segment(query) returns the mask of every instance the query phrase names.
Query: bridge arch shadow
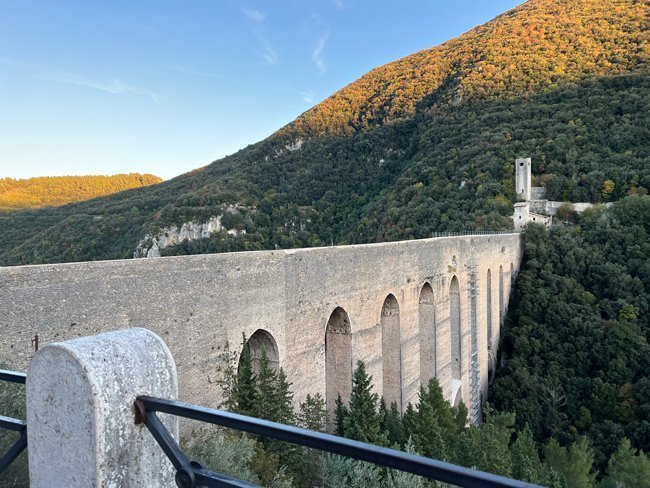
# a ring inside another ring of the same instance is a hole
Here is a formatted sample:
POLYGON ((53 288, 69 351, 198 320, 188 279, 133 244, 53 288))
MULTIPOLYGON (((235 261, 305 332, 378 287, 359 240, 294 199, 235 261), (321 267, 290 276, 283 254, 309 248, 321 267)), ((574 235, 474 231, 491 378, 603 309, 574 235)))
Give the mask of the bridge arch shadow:
POLYGON ((331 313, 326 326, 325 341, 326 395, 326 403, 330 418, 333 422, 337 397, 340 395, 344 405, 348 405, 352 384, 352 334, 350 321, 347 313, 342 307, 336 307, 331 313))
POLYGON ((449 287, 450 336, 450 341, 451 379, 451 406, 458 406, 462 398, 462 331, 461 314, 460 285, 457 276, 453 275, 449 287))
POLYGON ((400 412, 402 408, 402 385, 401 360, 400 308, 396 298, 393 294, 389 294, 385 299, 382 306, 380 322, 381 326, 382 344, 382 394, 387 405, 391 405, 394 401, 396 403, 400 412))
MULTIPOLYGON (((276 371, 280 370, 279 352, 277 343, 271 333, 263 329, 257 329, 246 342, 243 348, 247 348, 250 355, 253 373, 259 373, 262 357, 266 355, 269 366, 276 371)), ((239 369, 244 350, 241 351, 238 369, 239 369)))
POLYGON ((420 380, 422 385, 428 384, 429 380, 437 375, 436 338, 436 325, 435 304, 433 288, 429 282, 425 282, 420 290, 419 297, 419 319, 418 323, 419 327, 420 345, 420 380))

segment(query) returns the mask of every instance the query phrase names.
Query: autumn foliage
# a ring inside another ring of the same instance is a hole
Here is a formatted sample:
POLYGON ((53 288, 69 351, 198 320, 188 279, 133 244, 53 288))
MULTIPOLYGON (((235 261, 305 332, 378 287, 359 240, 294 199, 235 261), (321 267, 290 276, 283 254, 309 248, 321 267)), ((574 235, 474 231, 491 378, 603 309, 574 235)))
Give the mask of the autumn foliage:
POLYGON ((108 176, 69 176, 41 177, 26 179, 18 179, 6 178, 0 179, 0 211, 9 211, 21 209, 63 205, 67 203, 82 201, 119 192, 129 189, 160 183, 163 179, 150 174, 131 173, 108 176))
POLYGON ((420 104, 433 109, 440 105, 461 104, 478 99, 521 97, 531 93, 554 89, 565 83, 591 77, 614 75, 648 68, 648 42, 643 34, 648 12, 648 2, 635 0, 531 0, 452 40, 379 67, 339 91, 279 131, 277 135, 289 139, 335 135, 347 135, 414 114, 420 104))

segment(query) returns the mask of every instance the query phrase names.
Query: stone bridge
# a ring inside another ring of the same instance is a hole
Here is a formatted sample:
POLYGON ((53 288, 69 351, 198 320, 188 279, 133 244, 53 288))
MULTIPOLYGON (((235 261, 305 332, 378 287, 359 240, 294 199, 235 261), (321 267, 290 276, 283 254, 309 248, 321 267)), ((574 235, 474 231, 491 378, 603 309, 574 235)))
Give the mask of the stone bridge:
POLYGON ((449 402, 465 401, 474 420, 478 418, 481 400, 486 398, 488 379, 493 365, 501 323, 508 304, 511 287, 523 253, 520 233, 447 237, 379 244, 62 264, 0 268, 0 363, 24 371, 35 349, 35 335, 40 344, 129 327, 144 327, 154 331, 166 341, 178 365, 180 399, 208 406, 217 406, 221 400, 220 380, 228 359, 241 351, 242 333, 247 336, 254 359, 265 349, 272 363, 282 367, 293 384, 296 403, 310 393, 323 393, 331 410, 339 392, 344 399, 349 395, 355 361, 363 360, 373 378, 375 390, 389 402, 395 401, 402 410, 417 399, 419 387, 436 375, 449 402))

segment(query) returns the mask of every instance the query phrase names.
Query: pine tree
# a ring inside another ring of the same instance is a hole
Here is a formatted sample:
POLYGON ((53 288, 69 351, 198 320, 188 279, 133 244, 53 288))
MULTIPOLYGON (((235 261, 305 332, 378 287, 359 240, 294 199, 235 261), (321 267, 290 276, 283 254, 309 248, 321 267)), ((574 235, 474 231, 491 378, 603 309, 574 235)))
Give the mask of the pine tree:
POLYGON ((593 460, 593 451, 589 446, 586 438, 582 437, 579 442, 573 444, 568 447, 561 447, 555 439, 551 439, 544 447, 545 463, 560 475, 566 487, 587 488, 593 486, 595 477, 591 471, 593 460))
POLYGON ((253 371, 251 354, 249 345, 244 334, 242 334, 242 350, 238 365, 236 380, 232 388, 232 401, 230 402, 234 411, 244 415, 257 416, 257 385, 256 377, 253 371))
POLYGON ((381 431, 386 436, 389 446, 399 449, 403 448, 406 444, 408 440, 396 402, 392 402, 388 410, 382 397, 380 404, 381 431))
POLYGON ((459 464, 476 467, 477 469, 509 477, 512 477, 512 459, 509 449, 510 440, 514 430, 513 426, 515 419, 514 414, 502 413, 494 413, 488 410, 485 423, 480 427, 472 426, 464 431, 461 437, 457 458, 459 464))
MULTIPOLYGON (((298 423, 301 427, 312 430, 321 432, 325 432, 327 425, 327 410, 325 401, 318 392, 313 396, 309 394, 305 397, 305 401, 300 403, 300 411, 298 415, 298 423)), ((323 486, 322 474, 323 454, 321 451, 313 449, 303 449, 302 469, 298 476, 299 486, 323 486)))
POLYGON ((259 370, 256 377, 256 388, 258 401, 256 403, 257 416, 262 419, 274 421, 279 421, 280 414, 279 412, 281 408, 278 389, 278 375, 275 370, 270 366, 267 355, 264 349, 259 362, 259 370))
POLYGON ((345 437, 375 444, 385 444, 385 439, 380 430, 380 421, 378 411, 378 395, 372 391, 371 377, 366 373, 365 365, 362 361, 358 361, 353 376, 353 382, 349 406, 349 413, 345 418, 343 422, 344 432, 345 437))
POLYGON ((613 454, 609 460, 606 474, 599 486, 603 488, 625 488, 638 487, 650 484, 650 457, 641 451, 637 453, 636 449, 632 448, 630 441, 626 438, 621 443, 617 451, 613 454))
POLYGON ((537 446, 530 430, 527 425, 523 430, 517 433, 517 437, 510 447, 512 458, 512 463, 513 469, 512 474, 513 478, 534 483, 548 485, 547 474, 544 466, 540 460, 537 446))
POLYGON ((275 421, 286 424, 295 424, 295 415, 292 404, 293 402, 293 394, 291 390, 292 384, 288 381, 283 369, 281 367, 277 375, 277 385, 273 399, 276 405, 275 412, 275 421))
POLYGON ((343 403, 340 393, 337 397, 335 404, 335 434, 342 437, 345 435, 345 430, 344 423, 345 425, 345 420, 349 414, 349 410, 343 403))
POLYGON ((314 395, 307 394, 305 401, 300 403, 300 412, 298 416, 298 423, 300 427, 320 432, 325 432, 327 424, 327 411, 325 401, 319 392, 314 395))

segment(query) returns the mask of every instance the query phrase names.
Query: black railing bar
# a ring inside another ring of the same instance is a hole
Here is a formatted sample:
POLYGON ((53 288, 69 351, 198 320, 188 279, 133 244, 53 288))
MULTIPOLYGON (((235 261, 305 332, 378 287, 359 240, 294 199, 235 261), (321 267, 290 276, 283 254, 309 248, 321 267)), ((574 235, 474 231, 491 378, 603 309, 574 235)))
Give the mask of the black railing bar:
POLYGON ((191 463, 179 447, 176 441, 166 428, 164 426, 159 418, 154 412, 150 412, 146 419, 145 424, 172 463, 175 469, 178 470, 191 463))
POLYGON ((227 487, 244 488, 259 488, 259 485, 252 484, 244 481, 229 477, 220 473, 218 473, 202 468, 194 470, 197 486, 215 488, 227 487))
POLYGON ((21 453, 27 446, 27 434, 26 429, 24 429, 17 440, 2 458, 0 458, 0 473, 3 473, 6 469, 21 453))
POLYGON ((184 472, 176 476, 193 476, 196 484, 207 487, 217 487, 254 488, 258 486, 232 478, 225 475, 207 470, 189 461, 178 445, 176 441, 153 410, 146 413, 145 424, 176 470, 184 472))
POLYGON ((26 428, 26 422, 23 420, 13 418, 0 415, 0 429, 15 431, 20 432, 26 428))
POLYGON ((338 454, 449 483, 467 487, 532 487, 536 485, 476 470, 391 449, 375 446, 344 438, 241 415, 193 405, 178 401, 166 400, 142 395, 138 400, 142 401, 147 410, 153 410, 251 433, 338 454))
POLYGON ((4 370, 0 369, 0 381, 15 382, 13 383, 25 384, 26 378, 26 373, 4 370))

